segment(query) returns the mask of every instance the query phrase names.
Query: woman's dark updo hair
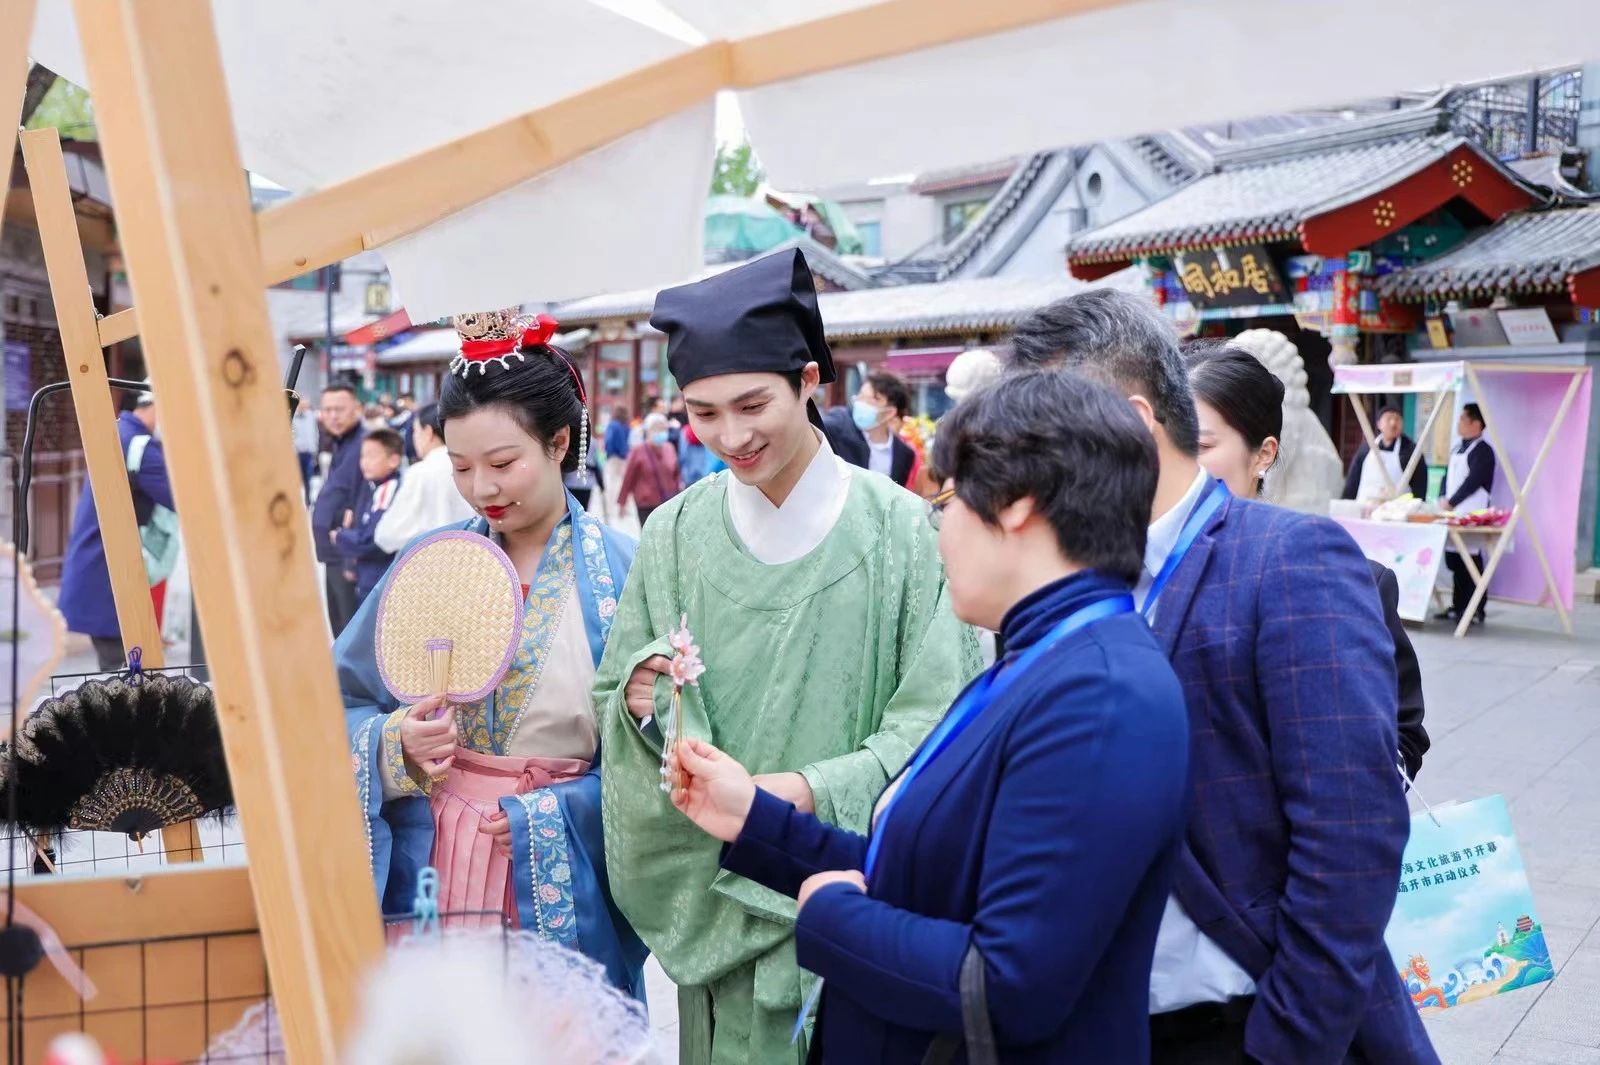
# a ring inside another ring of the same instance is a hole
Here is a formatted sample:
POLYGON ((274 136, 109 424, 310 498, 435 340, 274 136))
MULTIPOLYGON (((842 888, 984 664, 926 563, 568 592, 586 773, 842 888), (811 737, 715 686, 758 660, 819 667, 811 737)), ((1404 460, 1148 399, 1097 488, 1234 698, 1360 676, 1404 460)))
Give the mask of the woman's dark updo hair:
MULTIPOLYGON (((1239 433, 1252 452, 1259 449, 1269 436, 1282 441, 1284 384, 1252 354, 1224 340, 1198 340, 1184 346, 1184 356, 1191 388, 1196 400, 1206 402, 1232 428, 1239 433)), ((1282 457, 1280 452, 1273 465, 1282 457)))
POLYGON ((1191 388, 1196 398, 1207 403, 1241 436, 1252 451, 1260 448, 1268 437, 1281 438, 1283 421, 1282 406, 1285 394, 1284 384, 1252 354, 1223 340, 1201 340, 1187 345, 1183 351, 1191 388))
POLYGON ((502 408, 512 415, 524 431, 541 443, 547 454, 552 454, 554 437, 563 426, 569 429, 569 443, 560 468, 565 474, 578 470, 580 442, 584 424, 584 407, 578 392, 570 355, 550 344, 522 348, 522 358, 508 357, 504 364, 497 361, 486 363, 484 373, 470 366, 465 377, 453 372, 446 377, 438 403, 438 419, 447 437, 448 422, 483 408, 502 408))

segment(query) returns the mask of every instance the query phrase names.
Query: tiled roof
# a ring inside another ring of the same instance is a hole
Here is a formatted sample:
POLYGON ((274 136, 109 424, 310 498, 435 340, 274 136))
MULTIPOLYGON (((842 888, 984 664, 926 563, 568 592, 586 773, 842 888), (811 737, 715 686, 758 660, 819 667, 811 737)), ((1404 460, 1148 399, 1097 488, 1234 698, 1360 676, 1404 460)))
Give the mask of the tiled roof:
MULTIPOLYGON (((1044 278, 991 277, 824 293, 818 299, 828 338, 835 341, 887 337, 1004 331, 1032 311, 1053 301, 1094 286, 1062 274, 1044 278)), ((592 297, 556 306, 551 313, 568 326, 595 323, 605 319, 637 319, 646 316, 653 304, 655 292, 592 297)), ((1128 269, 1096 283, 1136 292, 1145 292, 1142 270, 1128 269)))
POLYGON ((1430 134, 1349 145, 1267 161, 1228 165, 1196 180, 1138 212, 1074 238, 1067 247, 1072 261, 1090 262, 1126 259, 1148 252, 1242 239, 1275 240, 1291 238, 1305 218, 1351 201, 1428 166, 1464 142, 1452 134, 1430 134))
MULTIPOLYGON (((600 294, 562 302, 548 309, 561 323, 586 324, 609 319, 649 317, 660 289, 652 287, 621 292, 600 294)), ((783 253, 799 247, 813 272, 845 290, 872 287, 876 283, 864 273, 808 236, 802 236, 762 253, 757 258, 783 253)), ((701 280, 752 260, 712 265, 683 283, 701 280)))
POLYGON ((991 277, 953 280, 932 284, 906 285, 850 292, 824 293, 819 298, 819 306, 829 341, 887 337, 1007 331, 1029 313, 1054 301, 1093 287, 1113 287, 1140 293, 1146 292, 1142 270, 1130 268, 1096 283, 1087 283, 1063 274, 1046 278, 991 277))
POLYGON ((1600 266, 1600 203, 1587 206, 1523 212, 1510 215, 1439 258, 1389 275, 1378 281, 1379 293, 1392 298, 1417 300, 1429 295, 1443 296, 1562 289, 1571 275, 1600 266))

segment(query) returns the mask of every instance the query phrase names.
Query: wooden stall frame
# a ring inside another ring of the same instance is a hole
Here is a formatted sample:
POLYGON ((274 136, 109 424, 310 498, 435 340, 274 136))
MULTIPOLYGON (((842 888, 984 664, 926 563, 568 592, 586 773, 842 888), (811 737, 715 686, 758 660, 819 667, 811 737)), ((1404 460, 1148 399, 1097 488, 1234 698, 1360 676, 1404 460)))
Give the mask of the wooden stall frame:
MULTIPOLYGON (((1434 393, 1434 406, 1417 438, 1412 458, 1402 470, 1398 485, 1390 476, 1386 466, 1380 461, 1378 466, 1385 482, 1397 495, 1403 494, 1401 490, 1408 485, 1422 458, 1428 436, 1432 431, 1445 398, 1454 390, 1447 384, 1434 393)), ((1351 392, 1347 394, 1370 452, 1376 452, 1379 438, 1372 425, 1361 398, 1372 393, 1351 392)))
MULTIPOLYGON (((21 109, 24 101, 29 63, 28 51, 37 0, 8 0, 0 9, 0 100, 11 98, 17 102, 11 113, 17 118, 12 125, 20 125, 21 109)), ((5 154, 6 179, 0 182, 0 231, 3 231, 10 181, 11 153, 8 148, 5 154)))
MULTIPOLYGON (((1512 539, 1517 524, 1525 517, 1531 542, 1544 575, 1551 604, 1556 611, 1566 634, 1573 634, 1571 618, 1564 605, 1536 523, 1531 515, 1525 515, 1525 501, 1581 387, 1587 367, 1532 366, 1498 363, 1476 364, 1465 362, 1466 379, 1484 416, 1486 430, 1497 454, 1497 472, 1503 472, 1513 494, 1511 513, 1496 544, 1480 574, 1475 574, 1475 591, 1455 631, 1456 638, 1464 636, 1487 594, 1489 585, 1512 539), (1485 402, 1478 374, 1483 371, 1497 372, 1569 374, 1571 380, 1524 480, 1519 480, 1515 466, 1498 435, 1489 403, 1485 402)), ((1470 554, 1461 549, 1461 555, 1471 574, 1477 569, 1470 554)), ((1464 545, 1457 535, 1453 540, 1460 550, 1464 545)))
MULTIPOLYGON (((382 935, 337 715, 327 712, 337 701, 297 477, 282 429, 282 394, 263 366, 275 361, 262 288, 385 244, 543 174, 728 88, 751 88, 1131 2, 1127 0, 1018 0, 1002 5, 973 5, 964 0, 893 0, 737 41, 713 42, 510 120, 254 215, 246 197, 213 21, 207 0, 73 0, 138 309, 101 319, 95 333, 102 346, 143 333, 150 371, 165 408, 170 466, 190 552, 197 604, 206 626, 230 770, 250 850, 249 877, 291 1061, 331 1062, 354 1017, 359 972, 382 952, 382 935)), ((24 53, 31 29, 33 0, 7 4, 0 37, 24 53)), ((130 911, 128 934, 154 934, 155 922, 130 911)), ((216 890, 238 896, 243 882, 218 880, 216 890)))
MULTIPOLYGON (((151 595, 119 432, 112 415, 117 410, 109 385, 87 273, 84 264, 59 136, 55 128, 23 132, 20 138, 75 410, 83 444, 88 477, 95 493, 95 502, 125 657, 138 649, 145 668, 165 667, 164 646, 151 595)), ((162 833, 165 860, 176 863, 198 860, 201 842, 193 824, 168 826, 162 833)))

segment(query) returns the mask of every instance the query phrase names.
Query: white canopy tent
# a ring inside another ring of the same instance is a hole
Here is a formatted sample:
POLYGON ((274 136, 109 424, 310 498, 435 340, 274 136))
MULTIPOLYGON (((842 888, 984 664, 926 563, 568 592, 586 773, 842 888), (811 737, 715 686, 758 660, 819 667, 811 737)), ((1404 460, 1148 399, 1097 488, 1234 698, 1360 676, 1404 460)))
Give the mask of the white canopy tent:
MULTIPOLYGON (((1065 144, 1541 67, 1600 54, 1600 32, 1583 0, 1551 0, 1534 17, 1507 21, 1501 0, 1356 0, 1310 7, 1267 0, 596 0, 9 0, 0 7, 0 85, 20 100, 23 51, 93 92, 136 309, 95 323, 91 308, 73 316, 73 363, 93 361, 80 350, 140 333, 163 408, 168 455, 214 673, 234 790, 251 850, 250 882, 291 1059, 332 1062, 355 1014, 360 973, 383 949, 336 706, 338 702, 298 484, 261 287, 381 247, 413 318, 671 282, 699 268, 702 208, 713 158, 714 94, 733 89, 772 182, 786 188, 958 165, 1065 144), (294 197, 255 215, 241 173, 246 167, 292 189, 294 197), (1339 72, 1337 82, 1304 76, 1310 57, 1339 72)), ((119 906, 135 923, 128 936, 170 935, 176 914, 235 920, 183 900, 217 900, 222 881, 203 872, 165 881, 163 907, 138 909, 121 881, 96 886, 74 913, 119 906)))
MULTIPOLYGON (((1029 0, 975 4, 965 0, 606 0, 339 0, 274 0, 212 7, 243 165, 298 193, 321 191, 327 212, 291 202, 262 214, 270 271, 280 273, 381 245, 415 322, 463 310, 672 283, 701 266, 701 209, 714 155, 713 95, 734 88, 750 136, 775 185, 796 188, 945 167, 1165 127, 1328 103, 1330 93, 1346 98, 1522 70, 1600 53, 1600 37, 1582 0, 1556 0, 1506 33, 1500 0, 1351 0, 1343 4, 1300 5, 1261 0, 1029 0), (391 193, 334 198, 340 185, 452 142, 460 145, 385 182, 391 193), (1329 61, 1335 80, 1303 76, 1310 53, 1329 61), (280 230, 290 237, 282 259, 273 247, 280 230)), ((71 81, 89 83, 69 0, 40 0, 32 55, 71 81)))

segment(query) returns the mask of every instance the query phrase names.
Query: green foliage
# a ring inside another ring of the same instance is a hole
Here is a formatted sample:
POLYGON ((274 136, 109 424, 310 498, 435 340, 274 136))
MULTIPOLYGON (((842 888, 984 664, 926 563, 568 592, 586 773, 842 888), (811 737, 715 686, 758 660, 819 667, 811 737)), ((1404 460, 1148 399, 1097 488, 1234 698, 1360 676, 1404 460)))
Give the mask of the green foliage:
POLYGON ((711 191, 712 196, 726 194, 746 197, 754 195, 764 179, 764 172, 749 143, 742 142, 736 145, 719 145, 715 163, 711 191))
POLYGON ((27 129, 57 128, 63 140, 93 141, 98 139, 94 121, 93 106, 87 91, 59 77, 52 86, 26 124, 27 129))

